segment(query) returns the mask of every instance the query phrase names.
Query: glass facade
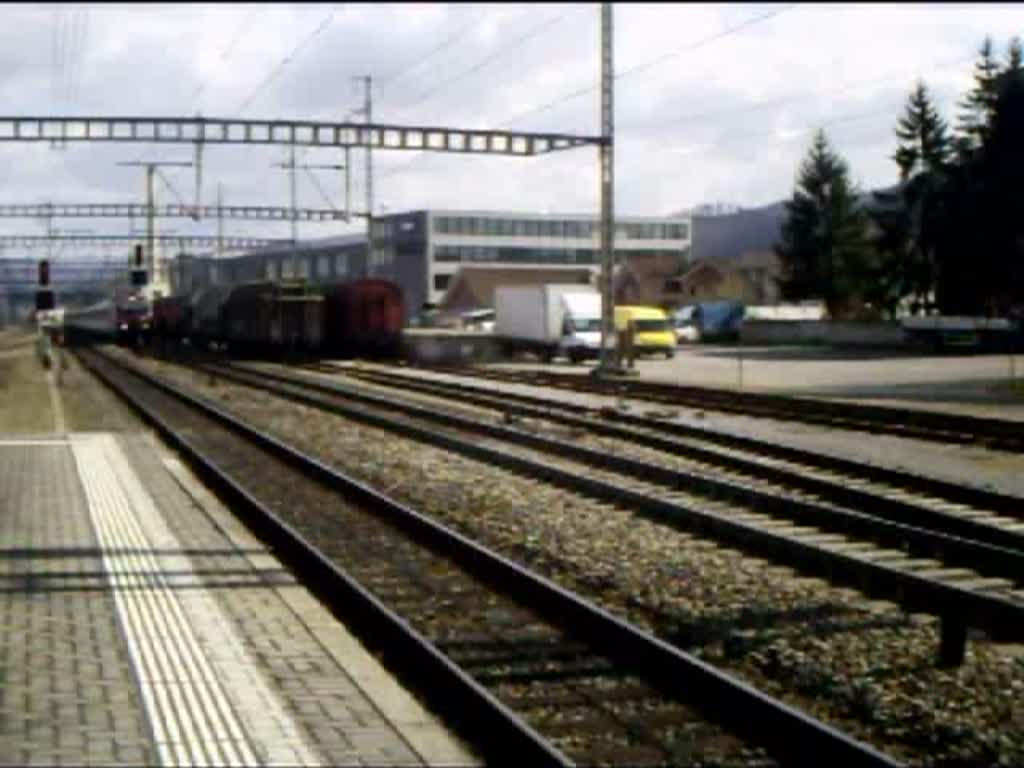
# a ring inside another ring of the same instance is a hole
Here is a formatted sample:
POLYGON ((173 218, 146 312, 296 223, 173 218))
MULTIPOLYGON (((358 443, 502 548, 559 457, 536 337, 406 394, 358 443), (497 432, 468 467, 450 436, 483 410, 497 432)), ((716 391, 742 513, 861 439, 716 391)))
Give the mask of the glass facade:
MULTIPOLYGON (((560 248, 543 248, 520 246, 470 246, 436 245, 434 251, 434 260, 439 263, 476 263, 497 262, 543 264, 598 264, 600 260, 600 253, 598 249, 560 248)), ((668 258, 680 258, 684 252, 679 250, 624 249, 620 248, 615 251, 617 257, 624 259, 663 257, 668 258)))
MULTIPOLYGON (((487 217, 438 216, 434 218, 433 229, 435 234, 499 237, 528 237, 565 239, 569 238, 586 239, 600 236, 597 221, 573 220, 511 219, 487 217)), ((687 222, 619 222, 616 226, 617 235, 622 238, 636 240, 683 240, 689 237, 689 226, 687 222)))

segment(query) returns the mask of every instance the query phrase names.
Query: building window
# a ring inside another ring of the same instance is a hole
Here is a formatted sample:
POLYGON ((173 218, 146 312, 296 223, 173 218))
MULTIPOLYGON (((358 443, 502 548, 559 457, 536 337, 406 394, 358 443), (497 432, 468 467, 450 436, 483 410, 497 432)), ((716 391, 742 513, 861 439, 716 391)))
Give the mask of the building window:
POLYGON ((499 235, 504 236, 514 236, 514 224, 512 220, 502 219, 499 222, 499 235))
POLYGON ((328 255, 322 255, 317 258, 317 265, 316 276, 319 278, 325 278, 329 276, 330 260, 328 255))
POLYGON ((434 276, 434 290, 439 291, 445 291, 447 289, 452 277, 450 274, 438 274, 434 276))
POLYGON ((457 262, 461 260, 460 248, 455 246, 450 246, 443 245, 435 247, 435 260, 441 262, 457 262))
POLYGON ((525 223, 525 235, 531 237, 539 236, 540 230, 539 222, 535 220, 527 220, 525 223))

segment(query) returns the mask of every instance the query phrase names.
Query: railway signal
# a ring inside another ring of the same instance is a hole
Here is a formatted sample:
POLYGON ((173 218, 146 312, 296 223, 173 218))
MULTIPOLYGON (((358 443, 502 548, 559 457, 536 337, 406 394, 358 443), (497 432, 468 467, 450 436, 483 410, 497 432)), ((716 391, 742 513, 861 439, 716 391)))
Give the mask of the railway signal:
POLYGON ((55 297, 53 289, 50 286, 50 265, 48 259, 41 259, 38 266, 38 281, 39 287, 36 292, 35 301, 35 306, 37 311, 47 311, 55 308, 55 297))
POLYGON ((141 244, 134 245, 134 253, 131 265, 131 285, 137 287, 142 287, 146 285, 148 281, 147 276, 147 271, 144 264, 144 250, 141 244))

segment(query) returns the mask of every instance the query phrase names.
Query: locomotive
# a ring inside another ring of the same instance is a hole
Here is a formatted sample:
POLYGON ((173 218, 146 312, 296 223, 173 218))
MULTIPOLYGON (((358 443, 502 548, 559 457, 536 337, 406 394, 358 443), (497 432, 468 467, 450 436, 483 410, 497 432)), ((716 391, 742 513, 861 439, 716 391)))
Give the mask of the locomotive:
POLYGON ((151 332, 152 316, 152 304, 143 292, 137 290, 134 286, 119 285, 114 288, 112 297, 85 308, 65 311, 65 325, 76 338, 83 337, 115 342, 122 345, 134 345, 146 343, 151 332))
POLYGON ((308 284, 303 281, 260 281, 230 286, 209 286, 190 297, 176 296, 158 299, 154 307, 154 335, 162 343, 187 341, 197 346, 226 348, 234 354, 250 356, 274 356, 289 355, 390 358, 400 355, 404 308, 401 289, 393 282, 377 279, 361 279, 324 285, 308 284))

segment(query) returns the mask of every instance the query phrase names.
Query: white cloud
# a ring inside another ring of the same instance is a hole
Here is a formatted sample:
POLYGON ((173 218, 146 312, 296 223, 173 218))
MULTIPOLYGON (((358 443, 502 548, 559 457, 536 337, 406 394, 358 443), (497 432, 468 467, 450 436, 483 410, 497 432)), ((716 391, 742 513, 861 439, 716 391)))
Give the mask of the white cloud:
MULTIPOLYGON (((378 120, 488 128, 530 111, 515 128, 592 134, 598 130, 599 6, 595 4, 412 4, 90 5, 83 45, 66 49, 63 73, 55 65, 56 20, 86 6, 5 5, 0 26, 0 96, 7 114, 135 114, 232 116, 245 99, 335 10, 331 24, 286 63, 253 100, 245 116, 268 118, 342 119, 363 100, 356 77, 369 73, 376 79, 374 115, 378 120), (76 99, 54 92, 53 83, 72 76, 79 86, 76 99), (563 102, 560 97, 589 87, 589 93, 563 102)), ((892 130, 905 97, 918 77, 926 79, 946 120, 955 123, 957 102, 969 86, 974 52, 986 34, 994 34, 1000 53, 1011 33, 1024 29, 1024 5, 802 4, 709 42, 727 30, 783 6, 760 4, 623 4, 615 7, 615 66, 619 74, 649 62, 661 62, 622 77, 616 84, 616 210, 634 214, 669 213, 713 198, 753 205, 787 196, 813 130, 822 124, 864 187, 889 183, 894 175, 892 130)), ((457 207, 597 211, 597 152, 586 148, 529 159, 375 152, 377 202, 390 208, 457 207)), ((116 167, 119 160, 149 157, 191 159, 192 147, 79 144, 57 153, 42 145, 0 145, 0 202, 142 200, 142 170, 116 167)), ((286 155, 282 147, 207 147, 204 156, 204 198, 212 202, 220 181, 228 203, 287 205, 288 178, 272 165, 286 155)), ((226 223, 229 232, 287 236, 288 224, 226 223)), ((300 205, 321 206, 322 197, 308 178, 299 177, 300 205)), ((344 184, 337 172, 318 175, 335 202, 342 205, 344 184)), ((187 201, 194 195, 191 171, 167 173, 187 201)), ((361 209, 363 151, 354 152, 353 192, 361 209)), ((307 163, 338 163, 341 152, 317 150, 302 154, 307 163)), ((35 221, 0 220, 3 232, 37 231, 35 221)), ((311 236, 362 228, 306 224, 301 231, 311 236)), ((106 219, 88 223, 99 231, 125 231, 129 223, 106 219)), ((164 222, 180 231, 212 231, 214 223, 164 222)), ((174 200, 161 186, 160 200, 174 200)))

